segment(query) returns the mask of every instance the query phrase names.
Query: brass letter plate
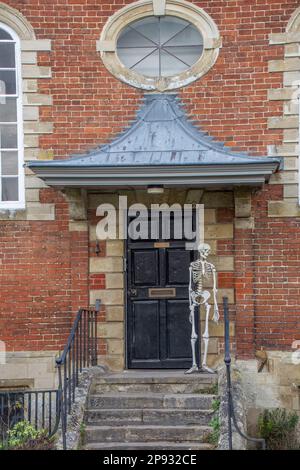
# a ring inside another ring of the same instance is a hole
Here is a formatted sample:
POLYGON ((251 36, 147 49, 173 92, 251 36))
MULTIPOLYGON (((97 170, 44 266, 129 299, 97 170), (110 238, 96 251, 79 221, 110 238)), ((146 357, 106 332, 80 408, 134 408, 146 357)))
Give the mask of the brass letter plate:
POLYGON ((176 289, 174 288, 149 288, 148 291, 149 298, 171 298, 176 297, 176 289))
POLYGON ((168 248, 170 247, 170 243, 168 242, 155 242, 154 244, 154 248, 168 248))

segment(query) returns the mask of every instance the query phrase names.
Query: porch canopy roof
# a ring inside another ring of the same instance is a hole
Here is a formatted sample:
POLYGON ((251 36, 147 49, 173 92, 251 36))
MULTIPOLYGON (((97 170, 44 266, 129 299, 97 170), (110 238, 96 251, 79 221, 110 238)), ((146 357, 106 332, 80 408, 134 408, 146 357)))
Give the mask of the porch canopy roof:
POLYGON ((209 187, 244 185, 261 185, 268 181, 271 175, 279 168, 280 159, 267 157, 255 157, 231 151, 197 128, 188 119, 177 96, 173 94, 147 94, 134 122, 120 135, 110 143, 86 154, 63 160, 43 161, 31 161, 26 165, 31 169, 50 186, 90 188, 107 187, 146 187, 151 185, 209 187))

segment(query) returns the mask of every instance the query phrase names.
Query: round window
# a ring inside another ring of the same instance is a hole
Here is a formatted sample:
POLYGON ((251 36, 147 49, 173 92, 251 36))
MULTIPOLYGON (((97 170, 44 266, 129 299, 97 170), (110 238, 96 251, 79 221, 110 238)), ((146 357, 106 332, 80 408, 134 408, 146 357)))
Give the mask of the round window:
POLYGON ((198 61, 202 54, 203 48, 203 37, 199 30, 193 25, 187 21, 173 16, 166 16, 162 17, 147 17, 129 24, 121 33, 117 42, 117 53, 120 60, 126 68, 145 76, 158 78, 174 76, 186 71, 198 61))
POLYGON ((109 18, 102 31, 100 39, 97 43, 97 48, 106 67, 115 77, 131 86, 150 91, 169 91, 183 87, 195 81, 208 72, 217 60, 221 43, 221 39, 217 26, 209 15, 202 9, 190 2, 183 0, 167 0, 163 1, 145 0, 139 0, 125 6, 116 12, 109 18))

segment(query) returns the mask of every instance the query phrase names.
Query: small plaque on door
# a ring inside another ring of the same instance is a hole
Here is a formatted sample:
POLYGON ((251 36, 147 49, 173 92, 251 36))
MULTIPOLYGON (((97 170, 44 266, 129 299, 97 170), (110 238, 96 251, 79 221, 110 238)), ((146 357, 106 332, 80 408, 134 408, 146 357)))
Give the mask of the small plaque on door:
POLYGON ((171 298, 176 297, 176 289, 174 288, 152 288, 148 289, 148 294, 149 298, 171 298))
POLYGON ((168 242, 155 242, 154 244, 154 248, 168 248, 170 247, 170 243, 168 242))

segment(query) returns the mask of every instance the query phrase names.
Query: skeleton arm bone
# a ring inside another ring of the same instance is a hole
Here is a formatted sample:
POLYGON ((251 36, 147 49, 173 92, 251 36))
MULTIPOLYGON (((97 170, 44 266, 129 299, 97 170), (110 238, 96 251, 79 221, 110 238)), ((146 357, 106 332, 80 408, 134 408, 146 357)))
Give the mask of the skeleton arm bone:
POLYGON ((192 293, 192 268, 190 265, 189 270, 189 299, 190 317, 190 322, 191 320, 192 310, 193 306, 192 293))
POLYGON ((213 291, 214 307, 214 311, 213 320, 217 323, 219 319, 219 313, 217 301, 217 280, 216 269, 212 264, 213 282, 213 291))

